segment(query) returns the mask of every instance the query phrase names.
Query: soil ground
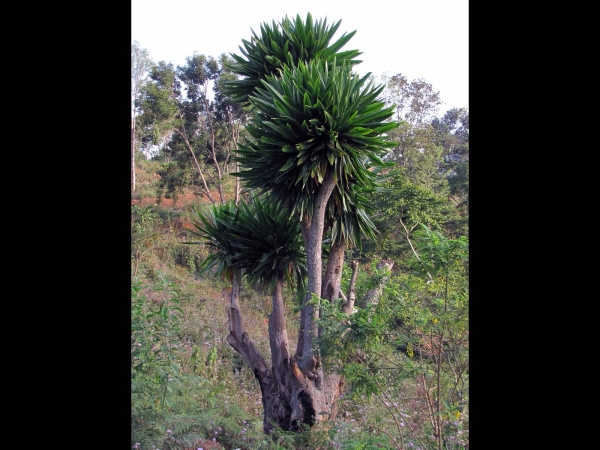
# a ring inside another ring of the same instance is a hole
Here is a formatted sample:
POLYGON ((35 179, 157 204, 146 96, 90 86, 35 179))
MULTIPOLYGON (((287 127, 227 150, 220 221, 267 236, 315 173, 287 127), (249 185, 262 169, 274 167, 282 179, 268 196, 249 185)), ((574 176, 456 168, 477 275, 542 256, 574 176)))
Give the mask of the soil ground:
MULTIPOLYGON (((191 193, 180 194, 176 202, 171 199, 163 198, 161 202, 161 206, 174 209, 180 209, 189 204, 195 202, 210 202, 206 197, 199 197, 198 195, 191 193)), ((152 205, 156 203, 156 198, 152 197, 148 197, 140 199, 131 199, 131 205, 145 206, 152 205)), ((212 198, 218 198, 218 194, 215 190, 215 193, 211 193, 212 198)))

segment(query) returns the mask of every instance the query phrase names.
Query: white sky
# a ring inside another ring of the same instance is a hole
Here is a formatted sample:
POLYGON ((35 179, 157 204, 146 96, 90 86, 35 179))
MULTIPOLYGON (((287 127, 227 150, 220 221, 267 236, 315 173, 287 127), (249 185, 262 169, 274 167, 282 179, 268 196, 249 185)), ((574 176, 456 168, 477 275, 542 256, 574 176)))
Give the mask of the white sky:
POLYGON ((310 11, 314 20, 327 19, 327 24, 332 25, 341 19, 337 34, 331 42, 345 32, 358 31, 342 50, 358 50, 362 52, 359 57, 363 62, 355 67, 355 71, 362 75, 369 72, 378 77, 385 73, 390 76, 402 73, 409 82, 421 78, 440 94, 443 103, 440 108, 439 115, 452 108, 469 108, 469 0, 310 0, 287 1, 283 0, 132 0, 131 42, 137 41, 154 62, 164 61, 175 66, 184 65, 186 58, 195 52, 217 58, 221 53, 242 55, 239 49, 243 39, 250 40, 252 28, 260 37, 260 23, 278 22, 287 15, 292 20, 299 13, 303 20, 310 11))

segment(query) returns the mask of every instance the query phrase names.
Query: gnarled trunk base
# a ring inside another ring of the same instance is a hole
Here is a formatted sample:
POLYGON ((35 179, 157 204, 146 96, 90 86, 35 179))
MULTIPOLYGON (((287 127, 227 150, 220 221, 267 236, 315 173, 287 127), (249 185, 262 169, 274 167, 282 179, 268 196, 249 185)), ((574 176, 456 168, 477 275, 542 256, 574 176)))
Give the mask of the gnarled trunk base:
MULTIPOLYGON (((227 341, 246 361, 250 366, 259 384, 261 391, 263 410, 263 429, 265 433, 270 434, 274 427, 278 427, 285 431, 301 431, 304 425, 313 426, 317 420, 328 418, 331 410, 331 400, 326 401, 327 394, 322 387, 317 388, 317 380, 310 379, 302 372, 295 357, 284 360, 279 367, 267 367, 266 362, 253 345, 245 331, 240 335, 236 335, 234 331, 230 331, 227 341)), ((240 318, 238 309, 230 306, 230 318, 240 318)))

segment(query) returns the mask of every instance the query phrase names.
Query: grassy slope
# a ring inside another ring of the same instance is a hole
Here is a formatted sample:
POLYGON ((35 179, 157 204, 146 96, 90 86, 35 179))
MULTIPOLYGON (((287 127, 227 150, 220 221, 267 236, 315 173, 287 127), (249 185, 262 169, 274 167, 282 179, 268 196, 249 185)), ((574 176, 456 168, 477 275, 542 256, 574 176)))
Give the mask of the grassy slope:
MULTIPOLYGON (((227 342, 227 312, 230 290, 229 284, 208 275, 199 275, 197 268, 209 252, 203 245, 184 245, 184 241, 191 239, 187 231, 196 217, 195 209, 206 207, 208 202, 188 193, 176 201, 163 201, 158 206, 154 200, 154 188, 156 163, 143 161, 137 174, 138 188, 132 199, 132 212, 136 207, 138 213, 144 208, 152 212, 152 218, 141 232, 132 237, 132 272, 143 286, 141 292, 144 314, 159 310, 162 304, 167 304, 175 297, 181 310, 177 320, 178 329, 169 340, 164 337, 171 324, 163 329, 149 333, 145 339, 133 344, 152 347, 149 365, 153 376, 160 372, 161 365, 168 357, 164 350, 170 345, 179 373, 170 372, 168 382, 158 385, 160 389, 166 384, 166 392, 157 388, 156 378, 136 380, 132 388, 132 447, 138 442, 141 449, 162 448, 196 448, 256 449, 379 448, 372 439, 382 435, 381 425, 391 420, 388 410, 378 398, 352 400, 349 395, 341 402, 337 421, 303 436, 293 435, 276 436, 275 442, 265 438, 262 432, 262 407, 259 387, 252 373, 227 342), (161 280, 166 279, 173 284, 173 293, 161 286, 161 280), (159 403, 163 393, 168 404, 159 403), (148 342, 155 336, 159 342, 148 342)), ((266 359, 270 359, 267 324, 271 300, 269 292, 244 285, 240 298, 240 304, 249 335, 266 359)), ((392 389, 400 406, 419 402, 419 395, 414 386, 396 384, 392 389)), ((287 316, 290 348, 294 349, 299 315, 290 309, 287 316)), ((293 306, 294 301, 287 301, 288 309, 293 306)), ((421 448, 435 448, 421 443, 421 448)))

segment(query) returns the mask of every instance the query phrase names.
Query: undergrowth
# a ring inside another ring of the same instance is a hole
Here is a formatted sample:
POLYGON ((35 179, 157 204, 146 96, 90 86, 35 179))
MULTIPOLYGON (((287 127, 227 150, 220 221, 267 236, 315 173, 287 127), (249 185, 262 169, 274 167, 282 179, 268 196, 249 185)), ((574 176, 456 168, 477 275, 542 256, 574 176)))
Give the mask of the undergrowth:
MULTIPOLYGON (((331 422, 323 422, 303 433, 274 432, 271 437, 262 433, 263 412, 260 389, 254 375, 228 343, 227 309, 231 290, 231 284, 214 279, 210 274, 200 275, 198 268, 209 252, 203 245, 186 246, 185 220, 194 213, 190 210, 172 211, 155 205, 146 207, 132 206, 131 371, 131 449, 242 449, 246 450, 297 449, 468 449, 468 330, 466 323, 468 304, 463 277, 442 277, 431 283, 421 282, 403 274, 392 277, 378 304, 351 319, 355 332, 343 335, 371 356, 368 361, 347 366, 348 388, 341 397, 337 419, 331 422), (436 362, 426 353, 436 346, 435 336, 444 335, 444 353, 449 356, 436 362), (440 413, 435 417, 430 410, 436 399, 429 394, 438 382, 449 392, 439 391, 440 413), (456 287, 455 292, 444 293, 445 286, 456 287)), ((239 298, 246 328, 261 354, 270 359, 267 318, 271 303, 270 291, 243 285, 239 298)), ((359 273, 356 292, 358 299, 377 283, 380 276, 372 264, 359 273)), ((293 302, 289 302, 286 320, 294 331, 300 318, 293 302)), ((347 289, 351 273, 345 268, 343 289, 347 289)), ((289 332, 290 348, 295 348, 297 336, 289 332)), ((322 322, 323 330, 334 329, 334 325, 322 322)), ((346 347, 339 342, 335 346, 338 351, 346 347)), ((329 350, 327 354, 333 359, 335 351, 329 350)), ((438 268, 427 267, 431 274, 438 268)))

